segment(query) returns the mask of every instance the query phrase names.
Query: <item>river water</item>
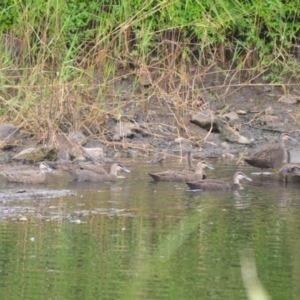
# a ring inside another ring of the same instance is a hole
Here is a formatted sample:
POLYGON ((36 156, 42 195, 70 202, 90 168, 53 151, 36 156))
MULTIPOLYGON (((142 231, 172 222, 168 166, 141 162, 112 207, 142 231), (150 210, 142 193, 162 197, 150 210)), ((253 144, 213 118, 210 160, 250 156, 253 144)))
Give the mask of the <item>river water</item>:
MULTIPOLYGON (((180 169, 184 168, 175 161, 167 165, 151 165, 140 162, 123 161, 132 172, 119 179, 117 183, 74 183, 66 173, 49 174, 46 189, 71 189, 76 195, 43 200, 2 201, 0 229, 0 299, 7 299, 189 299, 246 299, 259 290, 267 297, 261 299, 300 299, 300 217, 300 187, 296 184, 285 185, 275 179, 275 175, 267 176, 250 175, 258 170, 248 166, 240 166, 212 159, 215 170, 206 172, 209 177, 230 181, 235 171, 240 170, 253 179, 252 183, 243 181, 243 189, 233 192, 189 192, 185 183, 153 183, 147 173, 161 171, 169 168, 180 169), (16 213, 4 215, 10 209, 16 213)), ((1 177, 0 186, 2 190, 7 188, 5 180, 1 177)), ((18 184, 8 188, 27 188, 18 184)))

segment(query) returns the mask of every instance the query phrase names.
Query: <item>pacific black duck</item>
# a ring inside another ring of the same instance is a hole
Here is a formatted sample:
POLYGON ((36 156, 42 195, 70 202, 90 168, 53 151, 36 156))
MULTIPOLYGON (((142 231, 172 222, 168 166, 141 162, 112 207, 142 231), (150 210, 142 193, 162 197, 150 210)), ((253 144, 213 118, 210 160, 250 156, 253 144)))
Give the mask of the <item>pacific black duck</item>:
POLYGON ((242 179, 249 180, 247 181, 252 181, 252 179, 246 176, 244 173, 240 172, 236 172, 233 177, 233 183, 227 183, 221 180, 208 179, 189 182, 185 183, 193 190, 197 189, 206 190, 224 191, 231 190, 235 190, 240 188, 241 186, 239 181, 242 179))
POLYGON ((46 180, 46 175, 45 171, 52 171, 52 170, 45 162, 41 162, 39 166, 39 171, 35 170, 15 171, 8 172, 2 171, 1 173, 9 182, 28 183, 33 183, 31 184, 38 183, 44 183, 46 180))
POLYGON ((284 141, 289 140, 293 142, 298 142, 287 133, 282 133, 279 138, 279 142, 278 145, 270 145, 256 152, 250 157, 248 157, 244 158, 245 162, 252 166, 257 167, 261 169, 261 173, 265 169, 271 168, 272 169, 276 172, 276 167, 280 166, 282 162, 286 159, 287 154, 284 145, 284 141))
POLYGON ((286 182, 300 182, 300 166, 299 166, 295 164, 287 164, 280 168, 277 174, 278 179, 283 181, 286 182))
POLYGON ((105 182, 113 182, 117 181, 118 170, 119 171, 123 170, 122 171, 130 173, 130 171, 121 164, 118 162, 111 165, 110 173, 109 173, 100 166, 86 165, 68 166, 64 167, 76 181, 105 182))
POLYGON ((194 172, 187 170, 182 171, 178 171, 168 170, 163 172, 157 173, 149 173, 149 177, 150 176, 156 181, 181 182, 192 181, 197 180, 201 180, 205 178, 205 176, 203 172, 204 169, 208 169, 213 170, 214 168, 206 163, 205 161, 199 161, 197 165, 194 172))

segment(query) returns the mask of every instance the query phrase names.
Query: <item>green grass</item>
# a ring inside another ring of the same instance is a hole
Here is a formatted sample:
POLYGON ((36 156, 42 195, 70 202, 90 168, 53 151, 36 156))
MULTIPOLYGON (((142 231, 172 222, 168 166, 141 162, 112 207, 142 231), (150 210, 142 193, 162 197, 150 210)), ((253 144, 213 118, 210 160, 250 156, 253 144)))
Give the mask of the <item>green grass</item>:
POLYGON ((7 0, 0 3, 0 49, 1 53, 0 62, 1 85, 0 90, 0 116, 2 121, 20 124, 37 135, 43 135, 46 127, 51 128, 52 135, 58 134, 63 126, 71 131, 85 127, 90 130, 90 123, 99 130, 107 113, 119 119, 125 114, 123 107, 131 103, 134 113, 139 107, 143 111, 149 107, 144 105, 150 95, 155 95, 159 99, 157 104, 180 113, 193 108, 194 100, 199 98, 205 89, 204 81, 206 77, 218 82, 217 86, 228 85, 234 86, 249 85, 257 78, 266 84, 284 86, 285 92, 290 87, 299 83, 299 6, 298 1, 225 1, 142 1, 138 0, 118 1, 92 1, 82 0, 64 1, 37 0, 25 1, 7 0), (139 83, 141 71, 151 75, 151 86, 146 89, 139 83), (133 84, 125 92, 121 87, 124 81, 128 80, 133 84))

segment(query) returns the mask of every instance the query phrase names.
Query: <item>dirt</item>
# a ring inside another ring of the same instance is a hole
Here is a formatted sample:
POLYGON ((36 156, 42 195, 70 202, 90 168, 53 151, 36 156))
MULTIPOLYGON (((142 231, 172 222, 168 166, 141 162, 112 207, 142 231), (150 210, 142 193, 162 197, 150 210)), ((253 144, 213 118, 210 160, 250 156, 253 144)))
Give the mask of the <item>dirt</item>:
MULTIPOLYGON (((187 150, 193 152, 196 157, 218 157, 227 153, 231 153, 237 156, 242 153, 250 151, 266 143, 276 143, 280 132, 289 132, 295 139, 300 140, 298 128, 300 112, 297 100, 292 103, 279 102, 283 95, 283 89, 279 86, 234 86, 228 87, 220 85, 216 88, 205 89, 198 99, 186 101, 173 99, 171 94, 161 99, 150 95, 150 90, 146 88, 136 95, 138 102, 125 96, 120 105, 120 119, 116 120, 115 114, 107 114, 107 120, 101 134, 91 136, 83 129, 81 133, 86 135, 84 147, 88 148, 95 147, 103 148, 104 156, 103 161, 110 161, 119 157, 147 157, 155 159, 166 156, 183 156, 187 150), (210 126, 203 128, 191 122, 192 116, 205 110, 211 110, 216 117, 250 141, 249 145, 228 141, 224 135, 210 126), (231 114, 236 114, 236 119, 230 120, 231 114)), ((3 153, 1 160, 6 162, 14 155, 22 150, 32 146, 37 147, 36 140, 25 138, 18 147, 13 147, 3 153)), ((65 153, 76 147, 68 145, 63 141, 57 144, 61 147, 60 158, 67 159, 70 155, 74 157, 71 153, 65 153)), ((122 83, 114 88, 121 94, 128 95, 128 85, 122 83)), ((288 144, 288 148, 295 149, 299 146, 288 144)))
MULTIPOLYGON (((281 87, 274 87, 270 88, 262 86, 246 86, 244 87, 226 89, 226 97, 224 97, 224 89, 201 97, 199 106, 193 109, 179 112, 167 105, 158 105, 157 101, 149 104, 148 110, 144 113, 139 112, 133 117, 138 123, 145 130, 141 131, 136 130, 132 136, 124 138, 127 148, 125 155, 131 157, 147 155, 159 157, 165 155, 182 155, 187 149, 202 157, 218 157, 226 153, 230 153, 238 155, 243 152, 250 152, 260 146, 269 143, 277 143, 278 137, 281 132, 289 132, 295 139, 300 140, 298 128, 300 112, 298 102, 292 104, 277 101, 284 95, 281 87), (190 122, 192 115, 207 109, 210 110, 241 135, 249 140, 249 144, 230 143, 218 131, 202 128, 190 122), (224 116, 233 112, 238 114, 238 119, 231 124, 224 116)), ((116 155, 116 146, 113 150, 108 148, 106 150, 107 156, 116 155)), ((288 149, 295 149, 299 146, 288 143, 288 149)), ((119 150, 119 156, 124 155, 124 150, 119 150)))

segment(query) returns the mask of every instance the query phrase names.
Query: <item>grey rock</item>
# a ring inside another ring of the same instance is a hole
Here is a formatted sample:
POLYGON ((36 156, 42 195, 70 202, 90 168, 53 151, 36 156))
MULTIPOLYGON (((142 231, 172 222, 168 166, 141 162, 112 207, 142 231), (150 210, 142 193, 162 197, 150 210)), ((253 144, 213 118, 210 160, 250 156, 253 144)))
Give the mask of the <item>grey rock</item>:
POLYGON ((213 127, 213 131, 217 131, 218 127, 217 122, 217 118, 213 111, 211 110, 205 110, 201 112, 193 115, 192 116, 190 122, 208 130, 210 130, 211 127, 213 127))
POLYGON ((42 146, 44 147, 34 148, 28 148, 23 150, 11 158, 14 160, 22 160, 36 162, 45 160, 49 160, 50 161, 56 159, 58 154, 58 149, 54 147, 48 146, 42 146))
POLYGON ((222 125, 224 126, 219 126, 220 133, 222 138, 230 142, 242 144, 250 144, 250 140, 247 138, 239 134, 239 132, 227 125, 222 125))
POLYGON ((0 123, 0 138, 1 140, 10 139, 14 139, 18 138, 20 134, 20 129, 19 131, 18 127, 5 123, 0 123))
POLYGON ((240 129, 241 127, 241 122, 239 117, 237 113, 235 112, 231 112, 224 114, 222 117, 228 124, 229 125, 234 128, 236 129, 240 129))
POLYGON ((115 127, 115 131, 116 133, 113 137, 114 140, 118 140, 123 137, 132 137, 134 134, 132 130, 132 126, 131 123, 130 123, 121 122, 117 123, 115 127), (119 137, 117 136, 116 135, 119 135, 119 137))
POLYGON ((69 137, 72 142, 75 142, 81 145, 83 145, 87 142, 87 138, 85 134, 79 131, 71 133, 69 137))

